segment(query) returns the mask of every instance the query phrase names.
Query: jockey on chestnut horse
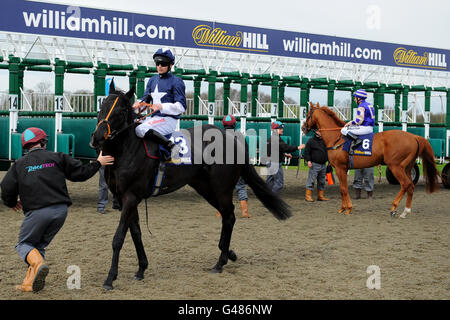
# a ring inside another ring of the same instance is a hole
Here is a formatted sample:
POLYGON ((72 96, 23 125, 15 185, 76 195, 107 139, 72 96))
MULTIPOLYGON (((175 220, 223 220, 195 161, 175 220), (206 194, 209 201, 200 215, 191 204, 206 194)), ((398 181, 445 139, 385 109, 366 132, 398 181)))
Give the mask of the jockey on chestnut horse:
MULTIPOLYGON (((365 155, 361 152, 356 153, 352 156, 343 148, 345 140, 342 134, 346 134, 356 141, 356 147, 361 144, 359 137, 352 135, 356 132, 366 133, 373 130, 374 116, 373 107, 365 103, 360 103, 356 119, 348 124, 339 118, 331 109, 310 103, 310 108, 305 123, 301 126, 304 133, 314 130, 320 130, 328 151, 328 157, 331 164, 335 169, 339 180, 342 203, 339 213, 351 214, 352 204, 348 193, 347 174, 348 169, 368 168, 381 164, 387 165, 402 187, 392 203, 390 211, 392 217, 396 216, 396 210, 405 193, 407 193, 406 207, 400 217, 405 218, 407 214, 411 212, 414 184, 411 178, 411 171, 418 156, 422 158, 426 183, 426 192, 431 193, 436 191, 439 187, 437 178, 439 174, 435 164, 434 153, 430 144, 425 138, 399 130, 393 130, 377 133, 373 135, 372 151, 365 155), (364 126, 358 127, 348 127, 359 123, 364 126)), ((358 91, 357 95, 363 95, 365 92, 358 91)))

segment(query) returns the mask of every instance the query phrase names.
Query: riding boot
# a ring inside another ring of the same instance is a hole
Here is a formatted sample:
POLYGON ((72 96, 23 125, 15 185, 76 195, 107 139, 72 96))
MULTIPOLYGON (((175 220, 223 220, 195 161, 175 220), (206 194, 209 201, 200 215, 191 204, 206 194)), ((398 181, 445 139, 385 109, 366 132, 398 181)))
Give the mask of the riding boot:
POLYGON ((324 190, 318 190, 318 195, 317 200, 320 201, 328 201, 329 199, 324 196, 324 190))
POLYGON ((45 279, 49 271, 48 266, 44 264, 45 261, 37 249, 32 249, 28 254, 26 260, 30 266, 27 272, 26 278, 21 286, 18 286, 15 288, 24 292, 31 292, 29 291, 37 292, 43 289, 45 285, 45 279))
POLYGON ((31 292, 32 290, 32 285, 33 281, 32 274, 33 268, 30 266, 29 266, 25 277, 23 281, 22 285, 18 285, 17 284, 16 289, 21 291, 24 292, 31 292))
POLYGON ((306 200, 308 202, 314 202, 313 198, 312 197, 312 190, 306 189, 305 201, 306 200))
POLYGON ((164 161, 170 161, 171 157, 171 153, 173 148, 175 145, 172 141, 168 139, 158 132, 152 129, 148 130, 144 137, 144 139, 149 139, 157 143, 165 148, 168 152, 167 154, 163 152, 162 151, 162 156, 164 161))
POLYGON ((367 191, 367 194, 368 198, 372 198, 373 196, 373 191, 367 191))
POLYGON ((347 135, 347 137, 349 137, 353 140, 352 149, 354 149, 358 147, 362 142, 362 140, 356 135, 350 132, 348 132, 347 135))
POLYGON ((361 199, 361 189, 355 189, 355 196, 356 194, 355 199, 361 199))
POLYGON ((250 218, 251 216, 251 215, 248 211, 248 200, 242 200, 240 201, 241 213, 241 217, 246 218, 250 218))

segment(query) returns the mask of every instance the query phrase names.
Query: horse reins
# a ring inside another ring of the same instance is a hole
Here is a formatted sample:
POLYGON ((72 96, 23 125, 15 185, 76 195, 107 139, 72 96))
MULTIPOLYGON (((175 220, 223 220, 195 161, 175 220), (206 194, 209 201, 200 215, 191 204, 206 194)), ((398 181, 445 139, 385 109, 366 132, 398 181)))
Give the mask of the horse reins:
MULTIPOLYGON (((111 131, 111 129, 109 119, 110 116, 115 107, 119 97, 117 97, 114 102, 113 105, 107 115, 106 118, 101 120, 97 125, 95 130, 96 132, 98 128, 104 121, 107 125, 107 129, 108 129, 104 136, 106 140, 110 139, 112 140, 113 139, 122 132, 126 130, 135 124, 135 122, 133 122, 129 124, 120 130, 118 131, 115 130, 111 131)), ((140 122, 141 121, 147 117, 153 115, 158 110, 155 110, 150 113, 137 119, 136 122, 140 122)), ((152 104, 141 102, 140 105, 145 107, 143 111, 149 107, 150 107, 151 110, 152 104)))
MULTIPOLYGON (((308 120, 311 119, 312 115, 316 109, 315 108, 311 108, 312 111, 308 116, 305 122, 305 123, 310 131, 314 131, 312 132, 316 133, 316 131, 333 131, 340 130, 343 128, 338 127, 332 128, 314 129, 311 128, 308 124, 308 120)), ((338 145, 335 144, 341 139, 342 135, 339 135, 337 139, 333 144, 331 147, 326 147, 327 150, 335 150, 342 146, 345 142, 342 143, 338 145)))

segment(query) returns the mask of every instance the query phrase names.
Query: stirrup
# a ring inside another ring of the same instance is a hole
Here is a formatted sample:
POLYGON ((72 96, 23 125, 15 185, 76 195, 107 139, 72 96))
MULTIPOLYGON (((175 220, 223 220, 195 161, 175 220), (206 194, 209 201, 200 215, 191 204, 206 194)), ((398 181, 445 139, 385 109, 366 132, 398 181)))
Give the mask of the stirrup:
POLYGON ((178 144, 174 144, 171 149, 170 154, 172 159, 174 159, 179 158, 179 154, 181 150, 180 146, 178 144))
POLYGON ((163 146, 167 151, 168 152, 164 151, 161 152, 163 162, 164 161, 171 161, 171 159, 176 158, 178 157, 180 149, 178 145, 172 142, 167 145, 163 145, 163 146))
POLYGON ((357 138, 353 143, 353 147, 355 148, 362 144, 363 141, 361 139, 357 138))

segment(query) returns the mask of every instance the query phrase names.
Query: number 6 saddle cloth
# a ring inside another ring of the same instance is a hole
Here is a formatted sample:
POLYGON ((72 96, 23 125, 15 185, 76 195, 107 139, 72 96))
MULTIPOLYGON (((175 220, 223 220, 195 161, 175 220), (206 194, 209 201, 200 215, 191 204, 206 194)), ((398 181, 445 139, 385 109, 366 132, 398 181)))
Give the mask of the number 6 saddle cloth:
POLYGON ((353 140, 345 136, 344 137, 345 141, 343 146, 343 150, 349 153, 349 155, 367 156, 371 156, 372 154, 372 148, 374 132, 370 134, 364 135, 359 135, 358 138, 362 140, 362 142, 357 148, 353 150, 353 140))

